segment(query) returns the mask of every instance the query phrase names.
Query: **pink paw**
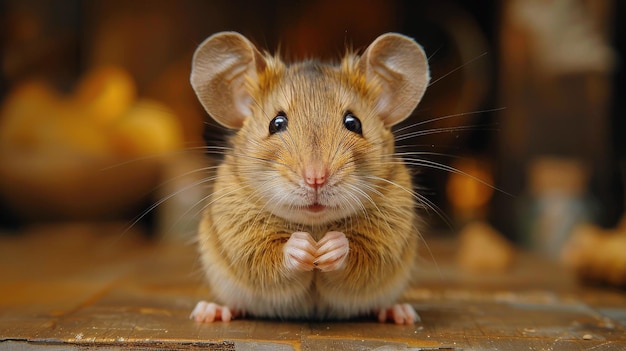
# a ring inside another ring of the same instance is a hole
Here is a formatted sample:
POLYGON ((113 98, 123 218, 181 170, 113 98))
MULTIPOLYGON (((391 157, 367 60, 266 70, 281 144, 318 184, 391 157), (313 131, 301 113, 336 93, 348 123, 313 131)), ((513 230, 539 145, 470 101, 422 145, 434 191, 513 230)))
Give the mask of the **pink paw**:
POLYGON ((229 322, 233 317, 234 315, 228 307, 215 304, 204 301, 199 301, 191 313, 189 318, 194 320, 197 322, 202 322, 211 323, 217 321, 229 322))
POLYGON ((400 325, 405 324, 410 325, 420 321, 420 317, 411 305, 407 304, 395 304, 389 308, 378 310, 378 318, 379 322, 384 323, 388 320, 393 320, 394 323, 400 325))
POLYGON ((314 262, 316 258, 317 245, 313 238, 308 233, 302 232, 294 232, 286 243, 283 249, 285 263, 288 269, 302 271, 312 271, 315 267, 314 262))
POLYGON ((344 268, 346 259, 349 251, 349 243, 344 233, 338 232, 328 232, 317 244, 316 259, 313 264, 323 272, 334 271, 344 268))

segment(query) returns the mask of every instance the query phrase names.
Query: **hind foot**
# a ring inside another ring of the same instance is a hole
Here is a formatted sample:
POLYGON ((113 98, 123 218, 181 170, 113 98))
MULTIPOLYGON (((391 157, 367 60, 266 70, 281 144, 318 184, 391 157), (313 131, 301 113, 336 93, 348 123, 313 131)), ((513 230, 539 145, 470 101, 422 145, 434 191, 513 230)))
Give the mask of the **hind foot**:
POLYGON ((393 306, 379 310, 377 314, 379 322, 384 323, 388 320, 392 320, 396 324, 400 325, 404 324, 411 325, 417 322, 421 321, 420 317, 412 306, 408 304, 394 304, 393 306))
POLYGON ((218 321, 228 322, 238 314, 233 312, 227 307, 204 301, 200 301, 193 310, 190 315, 189 318, 198 322, 210 323, 218 321))

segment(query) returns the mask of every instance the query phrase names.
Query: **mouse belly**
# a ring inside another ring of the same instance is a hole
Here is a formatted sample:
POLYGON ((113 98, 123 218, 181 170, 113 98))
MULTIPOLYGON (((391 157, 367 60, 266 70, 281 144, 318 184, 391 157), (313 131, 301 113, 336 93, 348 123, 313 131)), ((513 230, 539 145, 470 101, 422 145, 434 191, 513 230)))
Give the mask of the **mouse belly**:
POLYGON ((413 226, 413 212, 410 206, 396 207, 385 209, 384 214, 394 213, 405 220, 392 222, 375 218, 378 212, 371 213, 362 220, 354 219, 348 228, 343 222, 331 223, 327 227, 306 228, 310 233, 293 231, 290 224, 277 217, 267 214, 267 218, 259 218, 264 212, 245 213, 240 216, 234 216, 229 212, 218 212, 222 207, 216 206, 206 213, 199 232, 200 253, 214 302, 234 311, 238 315, 266 318, 318 320, 323 319, 345 319, 359 317, 390 308, 408 285, 415 263, 418 236, 413 226), (261 233, 255 223, 266 223, 261 233), (340 261, 339 257, 346 257, 342 264, 327 264, 340 261), (387 225, 372 227, 373 222, 387 225), (344 249, 347 240, 348 251, 344 249))

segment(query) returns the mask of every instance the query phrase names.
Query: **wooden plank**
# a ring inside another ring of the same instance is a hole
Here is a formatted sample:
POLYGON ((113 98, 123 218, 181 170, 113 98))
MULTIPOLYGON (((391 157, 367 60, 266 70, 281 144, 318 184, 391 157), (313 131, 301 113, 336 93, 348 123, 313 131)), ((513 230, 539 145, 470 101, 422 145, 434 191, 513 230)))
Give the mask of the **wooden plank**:
POLYGON ((404 299, 414 305, 423 320, 414 326, 399 326, 363 319, 346 322, 289 322, 258 320, 236 320, 229 323, 198 324, 187 318, 196 301, 207 295, 194 246, 171 242, 161 243, 145 240, 136 232, 119 235, 125 226, 96 224, 38 228, 20 236, 0 237, 0 325, 0 349, 18 350, 61 349, 134 349, 285 350, 461 350, 465 349, 508 350, 611 350, 626 349, 626 330, 623 323, 626 312, 626 294, 620 290, 583 286, 557 266, 523 255, 517 267, 506 275, 471 276, 461 272, 455 266, 450 241, 428 240, 437 264, 427 263, 416 278, 415 286, 404 295, 404 299))

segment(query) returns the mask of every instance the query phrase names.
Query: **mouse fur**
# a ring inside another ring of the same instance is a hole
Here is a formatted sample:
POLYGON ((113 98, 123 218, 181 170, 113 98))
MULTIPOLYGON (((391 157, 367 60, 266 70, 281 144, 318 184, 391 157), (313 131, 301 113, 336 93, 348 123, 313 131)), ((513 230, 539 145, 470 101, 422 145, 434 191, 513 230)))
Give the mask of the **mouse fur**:
POLYGON ((390 319, 399 324, 411 324, 418 318, 411 306, 398 304, 397 300, 409 283, 414 272, 419 238, 419 220, 415 212, 416 203, 410 173, 402 158, 395 154, 392 127, 411 113, 423 95, 429 80, 427 60, 422 48, 409 37, 393 33, 381 35, 360 55, 350 52, 337 64, 311 60, 290 64, 268 53, 261 54, 249 40, 236 32, 222 32, 209 37, 198 49, 194 57, 191 81, 197 96, 209 115, 224 126, 235 130, 215 177, 212 194, 203 213, 198 235, 200 255, 212 295, 211 302, 200 302, 191 317, 201 322, 226 321, 237 316, 309 320, 346 319, 375 313, 382 322, 390 319), (280 126, 280 131, 272 133, 271 123, 280 126))

